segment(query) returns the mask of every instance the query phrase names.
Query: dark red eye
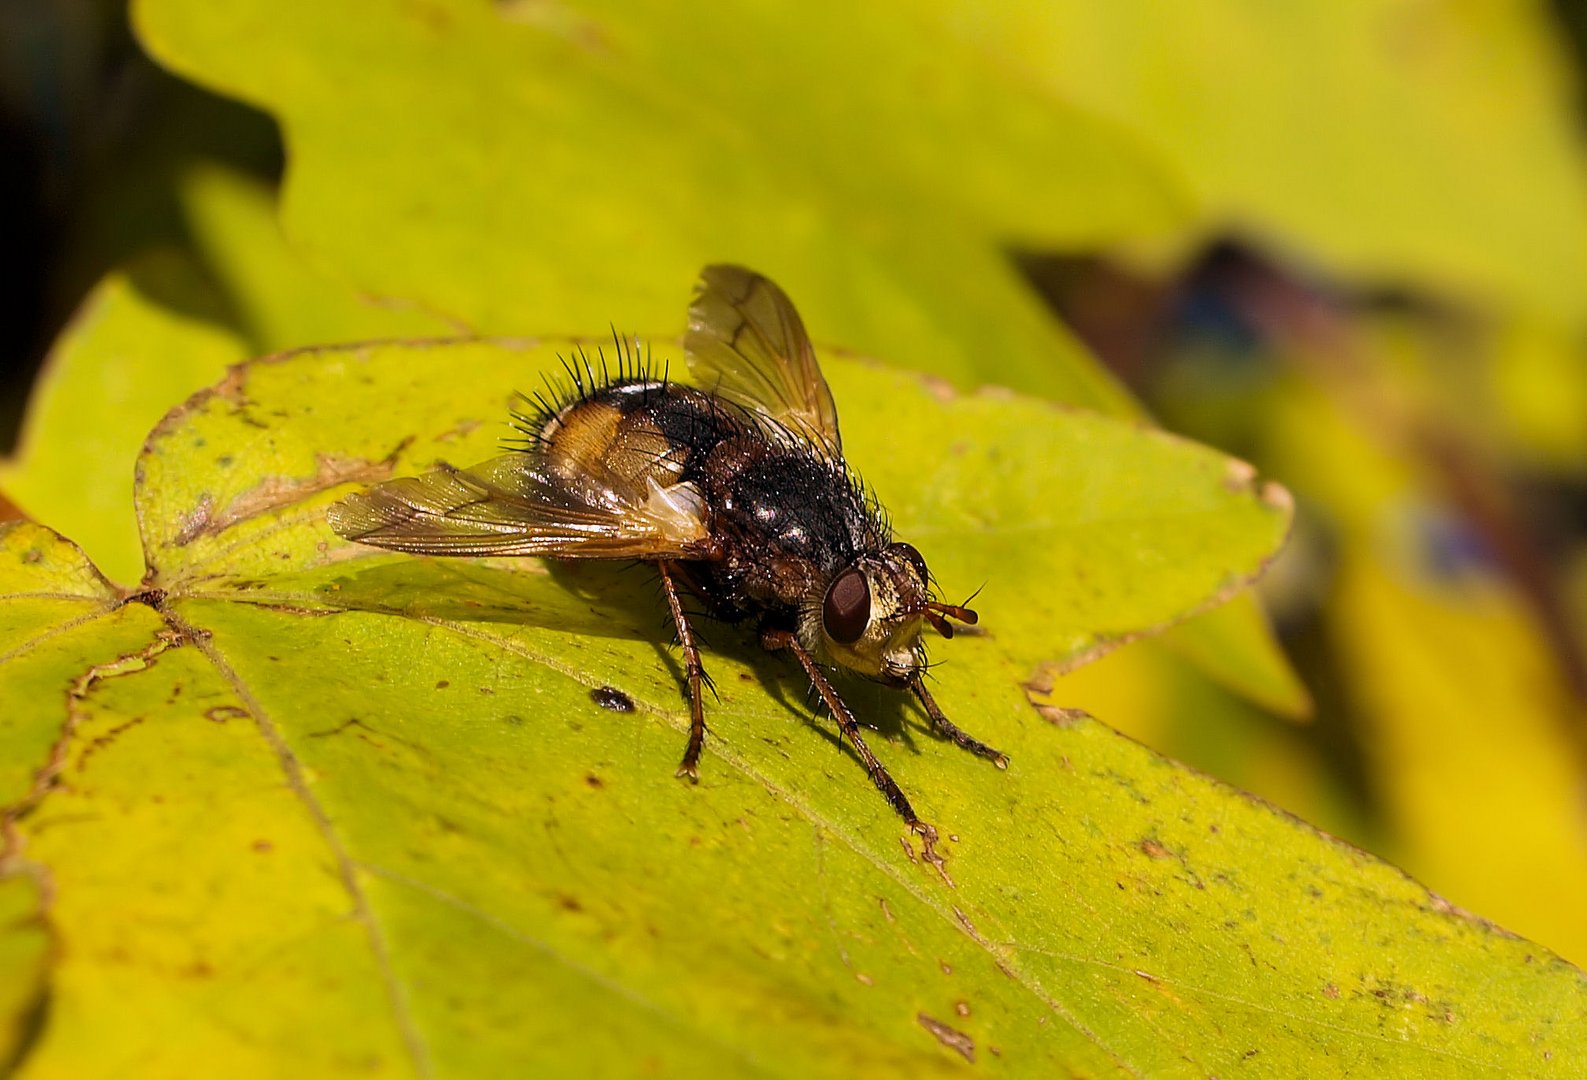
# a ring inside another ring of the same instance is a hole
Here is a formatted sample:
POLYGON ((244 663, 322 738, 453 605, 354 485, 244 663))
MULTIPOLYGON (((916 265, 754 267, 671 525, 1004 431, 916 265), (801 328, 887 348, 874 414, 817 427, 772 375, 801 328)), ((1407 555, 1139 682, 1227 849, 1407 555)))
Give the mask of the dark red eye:
POLYGON ((826 633, 834 641, 844 644, 852 644, 862 636, 870 620, 871 603, 868 583, 863 571, 852 567, 837 575, 828 589, 823 606, 823 620, 826 633))
POLYGON ((921 582, 926 583, 929 579, 926 563, 920 552, 912 545, 905 542, 900 542, 893 545, 894 550, 900 553, 917 572, 921 582))

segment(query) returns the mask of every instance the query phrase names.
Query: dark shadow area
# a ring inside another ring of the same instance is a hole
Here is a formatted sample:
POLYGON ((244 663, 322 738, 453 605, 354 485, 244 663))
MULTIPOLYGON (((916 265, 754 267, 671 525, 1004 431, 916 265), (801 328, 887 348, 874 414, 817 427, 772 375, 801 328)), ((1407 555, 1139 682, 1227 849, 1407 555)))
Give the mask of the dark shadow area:
POLYGON ((0 293, 0 453, 12 450, 30 388, 48 349, 88 291, 110 270, 148 249, 189 247, 177 185, 181 172, 197 160, 219 162, 273 183, 280 179, 284 158, 278 130, 268 115, 210 93, 165 72, 144 54, 130 33, 125 3, 59 4, 46 0, 20 0, 0 6, 0 219, 6 286, 0 293))
POLYGON ((205 266, 188 252, 177 248, 162 247, 147 250, 133 256, 122 265, 133 288, 154 305, 183 316, 219 327, 235 328, 242 325, 242 318, 232 298, 212 277, 205 266))
POLYGON ((351 563, 343 574, 314 588, 314 600, 329 607, 438 620, 511 624, 614 639, 649 641, 662 637, 655 618, 666 611, 658 607, 652 583, 615 565, 594 564, 560 567, 546 573, 545 564, 526 562, 522 571, 468 560, 407 558, 370 565, 351 563))
MULTIPOLYGON (((314 598, 328 607, 423 619, 516 625, 573 634, 652 643, 658 661, 678 686, 680 706, 688 708, 687 683, 675 631, 653 571, 646 565, 567 561, 526 564, 524 571, 471 561, 412 558, 366 566, 353 565, 330 584, 317 587, 314 598)), ((719 678, 713 658, 728 658, 748 668, 765 694, 799 721, 810 726, 859 764, 792 655, 770 654, 760 647, 753 623, 727 623, 702 613, 698 601, 688 606, 707 674, 719 678)), ((928 722, 909 693, 839 671, 832 676, 836 688, 870 738, 872 748, 885 758, 889 746, 900 743, 913 752, 920 752, 922 741, 952 745, 931 736, 928 722)), ((708 726, 713 711, 726 707, 707 689, 705 705, 708 726)))

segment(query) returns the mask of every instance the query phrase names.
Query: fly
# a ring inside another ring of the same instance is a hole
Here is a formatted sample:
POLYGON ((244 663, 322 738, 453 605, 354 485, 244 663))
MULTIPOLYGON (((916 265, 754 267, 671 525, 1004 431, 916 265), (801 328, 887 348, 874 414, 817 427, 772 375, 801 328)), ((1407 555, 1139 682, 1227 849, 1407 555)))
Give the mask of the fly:
POLYGON ((702 271, 691 307, 684 347, 693 386, 660 377, 621 343, 615 378, 587 364, 568 364, 573 387, 531 400, 532 409, 513 415, 522 446, 469 469, 442 466, 424 475, 390 480, 343 499, 329 510, 330 525, 346 540, 424 555, 640 560, 655 566, 683 655, 690 706, 690 733, 677 775, 696 780, 706 730, 703 694, 709 683, 682 593, 698 596, 712 616, 730 622, 754 621, 764 649, 792 653, 885 799, 929 848, 936 836, 863 739, 858 722, 829 679, 828 668, 842 668, 914 695, 936 734, 1005 768, 1006 756, 957 727, 945 716, 923 681, 926 626, 951 639, 953 621, 976 624, 975 611, 936 599, 925 559, 914 546, 893 538, 882 510, 843 458, 836 407, 800 317, 780 287, 741 266, 715 265, 702 271))

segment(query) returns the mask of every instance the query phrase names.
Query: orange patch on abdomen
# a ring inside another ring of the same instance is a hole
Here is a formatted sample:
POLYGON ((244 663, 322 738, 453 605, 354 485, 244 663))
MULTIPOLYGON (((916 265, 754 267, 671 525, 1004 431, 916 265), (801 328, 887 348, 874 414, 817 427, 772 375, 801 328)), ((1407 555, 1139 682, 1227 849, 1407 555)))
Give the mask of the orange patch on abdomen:
POLYGON ((565 477, 600 475, 607 471, 606 459, 624 415, 610 404, 584 401, 571 405, 547 425, 543 433, 548 442, 546 460, 554 472, 565 477))

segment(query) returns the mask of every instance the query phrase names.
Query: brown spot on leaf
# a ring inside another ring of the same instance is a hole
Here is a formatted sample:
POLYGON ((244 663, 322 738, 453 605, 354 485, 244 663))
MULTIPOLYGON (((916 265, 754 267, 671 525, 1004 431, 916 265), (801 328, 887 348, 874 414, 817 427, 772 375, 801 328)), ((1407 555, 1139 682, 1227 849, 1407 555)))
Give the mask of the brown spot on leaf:
POLYGON ((1139 847, 1141 851, 1149 857, 1156 859, 1173 857, 1173 853, 1157 840, 1150 838, 1141 840, 1139 847))
POLYGON ((1225 489, 1233 493, 1240 493, 1250 489, 1257 474, 1255 467, 1248 463, 1238 459, 1230 458, 1227 463, 1223 482, 1225 489))
POLYGON ((212 494, 206 492, 201 495, 196 507, 184 516, 181 527, 172 541, 175 546, 186 546, 194 541, 208 528, 213 514, 214 502, 212 494))
POLYGON ((971 1010, 969 1004, 965 1001, 961 1000, 956 1002, 954 1006, 956 1014, 962 1018, 968 1018, 971 1014, 971 1010))
POLYGON ((1340 991, 1336 984, 1328 983, 1325 987, 1323 991, 1324 996, 1332 1000, 1337 1000, 1340 996, 1340 991))
POLYGON ((967 1062, 975 1063, 975 1049, 973 1040, 967 1035, 921 1012, 917 1014, 917 1021, 943 1045, 964 1057, 967 1062))
POLYGON ((1269 481, 1263 484, 1260 490, 1259 500, 1268 506, 1289 513, 1294 511, 1294 497, 1287 488, 1276 482, 1269 481))
MULTIPOLYGON (((274 601, 270 602, 250 602, 254 607, 264 610, 310 618, 326 617, 343 614, 345 609, 308 607, 302 605, 274 601)), ((279 553, 281 558, 290 558, 289 553, 279 553)))
MULTIPOLYGON (((57 785, 60 774, 66 765, 71 744, 87 715, 84 703, 101 681, 136 674, 153 667, 161 653, 182 643, 181 635, 162 628, 144 648, 118 656, 113 660, 91 666, 73 679, 66 690, 65 705, 66 718, 43 763, 34 773, 32 783, 20 800, 0 809, 0 865, 18 854, 21 838, 15 827, 17 822, 36 808, 57 785)), ((138 721, 134 719, 122 727, 128 727, 138 721)))
POLYGON ((201 393, 195 402, 207 396, 218 397, 239 405, 249 403, 244 389, 247 379, 246 365, 235 364, 230 366, 224 379, 205 395, 201 393))
POLYGON ((378 731, 362 720, 352 716, 335 727, 307 733, 310 737, 317 738, 337 737, 348 733, 371 746, 385 752, 390 752, 392 748, 389 744, 394 744, 425 757, 432 757, 432 753, 423 743, 410 740, 388 731, 378 731))
POLYGON ((223 724, 232 719, 242 719, 250 715, 247 709, 236 705, 222 705, 207 709, 204 713, 205 718, 213 722, 223 724))
POLYGON ((604 780, 596 774, 591 773, 586 775, 584 779, 587 786, 598 790, 604 788, 605 784, 604 780))
POLYGON ((94 754, 114 743, 122 733, 142 723, 145 717, 139 714, 113 727, 104 734, 96 737, 84 748, 77 762, 77 768, 79 772, 85 771, 94 754))
POLYGON ((855 979, 867 987, 875 985, 872 977, 862 972, 855 972, 855 979))
POLYGON ((1070 728, 1090 718, 1090 714, 1081 709, 1062 707, 1033 700, 1029 701, 1043 719, 1059 728, 1070 728))
POLYGON ((435 442, 450 442, 470 434, 480 426, 481 421, 475 418, 466 418, 457 424, 435 436, 435 442))

